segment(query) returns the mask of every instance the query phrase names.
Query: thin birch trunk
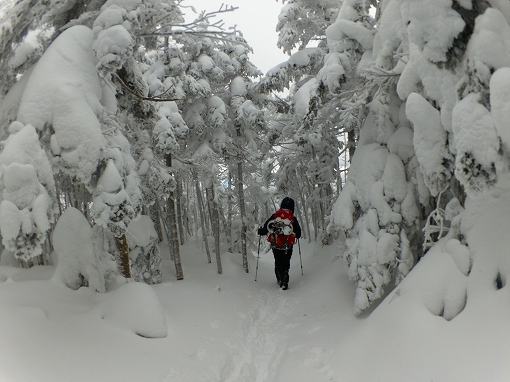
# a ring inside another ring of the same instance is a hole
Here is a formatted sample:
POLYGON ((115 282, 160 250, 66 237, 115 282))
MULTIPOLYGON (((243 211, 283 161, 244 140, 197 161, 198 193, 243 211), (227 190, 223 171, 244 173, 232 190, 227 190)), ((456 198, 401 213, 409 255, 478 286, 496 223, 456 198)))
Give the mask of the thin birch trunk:
MULTIPOLYGON (((172 250, 173 256, 176 272, 176 276, 177 280, 183 280, 183 272, 180 255, 178 231, 176 219, 175 192, 170 190, 169 197, 167 203, 167 212, 168 236, 169 243, 172 250)), ((171 168, 172 164, 172 159, 170 154, 168 154, 166 160, 166 165, 171 168)))
POLYGON ((327 237, 325 227, 325 217, 326 215, 325 204, 324 200, 326 199, 325 191, 326 192, 325 188, 322 186, 320 186, 320 197, 321 195, 320 202, 320 216, 321 231, 320 229, 321 235, 321 240, 323 245, 327 245, 327 237))
POLYGON ((200 218, 200 222, 202 231, 202 235, 204 242, 208 263, 212 263, 207 237, 205 219, 204 212, 204 208, 203 204, 202 197, 198 180, 198 176, 194 173, 195 180, 195 184, 197 199, 197 204, 199 212, 200 218))
POLYGON ((190 213, 190 192, 189 188, 190 182, 190 177, 187 177, 186 186, 185 199, 186 199, 182 206, 183 206, 183 217, 184 221, 183 223, 186 229, 185 233, 186 232, 188 236, 188 238, 192 237, 194 233, 193 232, 191 224, 190 213))
POLYGON ((220 223, 220 228, 222 228, 225 236, 226 236, 228 231, 228 227, 223 208, 221 204, 218 199, 217 206, 219 214, 220 223))
POLYGON ((184 223, 182 211, 182 205, 181 201, 182 193, 182 183, 181 176, 180 176, 176 174, 176 200, 177 218, 179 235, 180 239, 180 243, 183 244, 185 243, 185 238, 183 226, 184 223))
POLYGON ((233 253, 233 249, 232 226, 233 211, 232 182, 232 174, 229 165, 228 176, 228 188, 227 211, 227 222, 226 235, 230 253, 233 253))
POLYGON ((214 239, 218 273, 222 275, 222 266, 220 252, 220 229, 219 214, 215 197, 214 186, 212 183, 206 190, 210 207, 212 212, 211 219, 212 228, 214 239))
POLYGON ((246 214, 243 179, 243 165, 240 159, 237 166, 238 174, 237 180, 238 186, 237 184, 239 199, 239 204, 241 219, 241 250, 242 254, 243 266, 247 274, 249 272, 249 268, 247 254, 247 235, 246 218, 246 214))
POLYGON ((306 234, 308 237, 309 242, 311 242, 311 238, 309 220, 308 211, 308 207, 306 204, 305 199, 301 190, 300 195, 301 205, 303 210, 305 227, 306 229, 306 234))
MULTIPOLYGON (((201 218, 204 218, 204 225, 205 223, 205 218, 202 216, 200 216, 198 202, 198 196, 196 186, 197 177, 195 174, 192 178, 193 185, 188 188, 194 187, 193 188, 195 192, 195 196, 194 203, 192 204, 188 202, 188 206, 194 207, 189 210, 193 214, 192 219, 193 224, 192 227, 193 231, 193 235, 197 234, 200 229, 204 229, 201 224, 201 218)), ((188 196, 190 197, 192 191, 188 190, 188 196)), ((202 213, 204 213, 203 208, 203 204, 201 208, 202 209, 202 213)))
MULTIPOLYGON (((206 195, 205 194, 205 199, 207 202, 207 210, 208 214, 206 215, 209 217, 208 221, 209 225, 209 228, 213 229, 212 228, 213 224, 212 217, 212 211, 211 204, 209 201, 209 188, 207 187, 205 187, 205 191, 206 195)), ((207 217, 206 218, 206 223, 207 221, 207 217)))
MULTIPOLYGON (((317 231, 316 214, 316 210, 315 206, 316 202, 311 202, 310 206, 311 212, 311 220, 313 228, 313 235, 315 241, 317 237, 317 231)), ((309 195, 313 195, 313 187, 310 182, 310 180, 306 176, 308 191, 309 191, 309 195)), ((310 230, 310 235, 312 235, 312 233, 310 230)))

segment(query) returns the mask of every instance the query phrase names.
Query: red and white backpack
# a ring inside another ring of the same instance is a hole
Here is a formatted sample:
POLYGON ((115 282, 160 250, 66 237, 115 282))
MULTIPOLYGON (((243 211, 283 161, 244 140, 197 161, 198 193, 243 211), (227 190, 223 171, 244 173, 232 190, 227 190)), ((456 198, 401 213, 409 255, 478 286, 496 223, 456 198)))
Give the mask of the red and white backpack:
POLYGON ((290 248, 295 243, 296 237, 293 231, 293 221, 294 217, 292 211, 288 209, 281 208, 274 214, 274 219, 269 222, 268 225, 269 234, 268 235, 268 240, 271 244, 271 248, 276 249, 284 250, 290 248))

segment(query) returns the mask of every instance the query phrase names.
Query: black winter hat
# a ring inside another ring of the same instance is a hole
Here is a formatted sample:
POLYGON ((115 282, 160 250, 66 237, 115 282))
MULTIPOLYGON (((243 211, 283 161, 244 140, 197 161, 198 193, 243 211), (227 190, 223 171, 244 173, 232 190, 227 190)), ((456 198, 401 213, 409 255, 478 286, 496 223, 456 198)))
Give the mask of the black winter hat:
POLYGON ((289 197, 286 197, 282 200, 280 208, 288 209, 293 212, 294 212, 294 206, 295 204, 293 199, 289 197))

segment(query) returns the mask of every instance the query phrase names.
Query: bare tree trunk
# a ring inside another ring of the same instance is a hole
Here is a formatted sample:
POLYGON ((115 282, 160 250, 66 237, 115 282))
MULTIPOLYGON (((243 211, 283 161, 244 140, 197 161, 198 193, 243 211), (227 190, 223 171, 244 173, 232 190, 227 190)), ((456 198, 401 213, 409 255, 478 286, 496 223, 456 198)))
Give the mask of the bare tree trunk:
POLYGON ((247 274, 249 272, 249 268, 247 254, 247 235, 246 218, 245 199, 244 195, 243 174, 243 165, 241 160, 239 160, 238 165, 238 186, 239 204, 241 219, 241 250, 242 254, 243 266, 247 274))
POLYGON ((163 232, 161 222, 160 212, 159 201, 157 198, 154 203, 149 207, 149 215, 151 219, 153 222, 155 229, 157 233, 159 242, 163 242, 163 232))
POLYGON ((220 227, 219 214, 215 197, 214 186, 211 182, 211 185, 206 190, 211 211, 212 215, 211 216, 211 222, 215 245, 215 250, 217 263, 218 273, 222 275, 222 268, 220 252, 220 227))
POLYGON ((219 214, 220 223, 220 228, 222 228, 225 235, 226 236, 228 231, 228 227, 224 211, 222 205, 218 199, 217 207, 219 214))
POLYGON ((125 234, 121 235, 123 236, 117 237, 115 235, 115 240, 116 246, 119 251, 120 259, 121 272, 126 279, 131 279, 131 272, 129 262, 129 251, 127 239, 125 234))
POLYGON ((212 212, 211 203, 209 203, 208 190, 210 188, 206 187, 205 188, 205 193, 206 191, 205 199, 207 202, 207 209, 206 224, 209 223, 208 227, 212 229, 213 222, 212 221, 212 212), (208 220, 207 218, 208 215, 208 220))
POLYGON ((182 211, 182 205, 181 201, 182 193, 182 181, 181 176, 180 176, 176 174, 176 198, 177 218, 179 235, 181 244, 184 244, 186 240, 185 241, 185 236, 183 226, 184 223, 182 211))
POLYGON ((186 186, 186 193, 184 194, 186 199, 184 203, 182 203, 183 211, 182 210, 183 216, 183 223, 188 237, 192 237, 194 233, 193 232, 191 224, 192 219, 190 219, 190 208, 189 206, 191 205, 190 200, 190 189, 189 191, 190 179, 192 177, 187 177, 186 186))
POLYGON ((327 190, 322 184, 320 187, 319 185, 320 195, 320 210, 321 240, 323 245, 327 245, 329 244, 329 240, 325 227, 326 207, 326 203, 330 202, 329 198, 330 197, 326 198, 327 194, 327 190))
MULTIPOLYGON (((313 201, 312 203, 311 201, 309 208, 310 206, 310 212, 311 212, 308 223, 312 223, 313 227, 316 239, 316 230, 315 223, 314 210, 315 210, 313 201)), ((309 178, 307 176, 303 176, 304 181, 306 187, 308 191, 308 195, 312 195, 313 193, 313 187, 311 186, 309 178)), ((308 226, 310 241, 312 238, 312 227, 308 226)))
POLYGON ((354 129, 350 129, 352 130, 348 131, 348 143, 347 143, 349 150, 349 161, 350 163, 352 159, 355 151, 356 149, 356 134, 354 129))
POLYGON ((201 228, 202 228, 202 235, 204 242, 208 263, 212 263, 207 237, 206 226, 205 222, 204 209, 200 188, 198 180, 198 177, 195 172, 194 176, 195 178, 195 184, 197 199, 197 206, 199 211, 201 228))
MULTIPOLYGON (((310 204, 312 214, 311 215, 313 230, 313 237, 315 241, 317 240, 318 232, 317 211, 317 203, 314 199, 310 204)), ((310 195, 314 195, 314 186, 309 183, 310 184, 309 189, 310 187, 310 195)))
POLYGON ((306 204, 305 199, 302 192, 301 193, 300 191, 299 196, 301 200, 301 207, 303 208, 304 222, 304 226, 306 235, 308 238, 308 242, 311 242, 312 238, 312 236, 310 233, 310 219, 308 216, 308 207, 306 204))
MULTIPOLYGON (((165 218, 163 219, 162 220, 162 224, 164 228, 164 232, 165 232, 169 249, 170 259, 173 263, 174 260, 173 251, 170 240, 170 233, 167 222, 166 218, 165 218)), ((160 211, 163 212, 163 210, 160 211)))
MULTIPOLYGON (((200 229, 205 229, 201 225, 201 219, 204 218, 204 225, 205 223, 205 218, 202 216, 200 216, 198 202, 198 198, 196 186, 197 177, 196 175, 192 177, 192 181, 193 185, 188 187, 188 193, 187 191, 188 198, 191 198, 192 192, 191 194, 190 188, 193 187, 195 194, 194 204, 191 204, 188 199, 188 206, 190 215, 192 214, 190 221, 191 230, 193 235, 197 234, 200 229)), ((203 213, 203 204, 201 208, 203 213)))
POLYGON ((21 267, 27 269, 34 267, 32 266, 44 265, 44 261, 42 253, 41 255, 35 256, 28 260, 19 259, 19 262, 17 263, 21 264, 21 267))
POLYGON ((232 196, 232 174, 229 165, 228 176, 228 188, 227 211, 227 223, 226 234, 227 240, 229 247, 229 252, 233 254, 233 247, 232 228, 233 208, 232 203, 233 205, 232 196))
MULTIPOLYGON (((172 251, 176 272, 176 276, 177 280, 183 280, 183 272, 180 255, 179 242, 178 231, 176 219, 177 219, 176 213, 175 200, 175 192, 171 190, 167 203, 167 212, 168 238, 169 243, 172 251)), ((170 154, 168 154, 166 160, 166 165, 171 168, 172 164, 172 159, 170 154)))

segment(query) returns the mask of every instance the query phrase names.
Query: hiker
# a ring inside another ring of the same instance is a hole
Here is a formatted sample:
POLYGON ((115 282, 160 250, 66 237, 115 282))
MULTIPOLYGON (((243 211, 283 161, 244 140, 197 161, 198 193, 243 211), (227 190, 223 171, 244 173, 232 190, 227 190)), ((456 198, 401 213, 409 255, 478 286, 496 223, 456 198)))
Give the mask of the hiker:
POLYGON ((264 225, 258 229, 258 235, 268 235, 268 240, 271 244, 272 249, 275 261, 275 274, 279 285, 283 290, 288 290, 290 262, 292 255, 294 240, 301 238, 301 229, 298 221, 294 214, 294 200, 289 197, 285 197, 281 203, 280 209, 267 220, 264 225))

